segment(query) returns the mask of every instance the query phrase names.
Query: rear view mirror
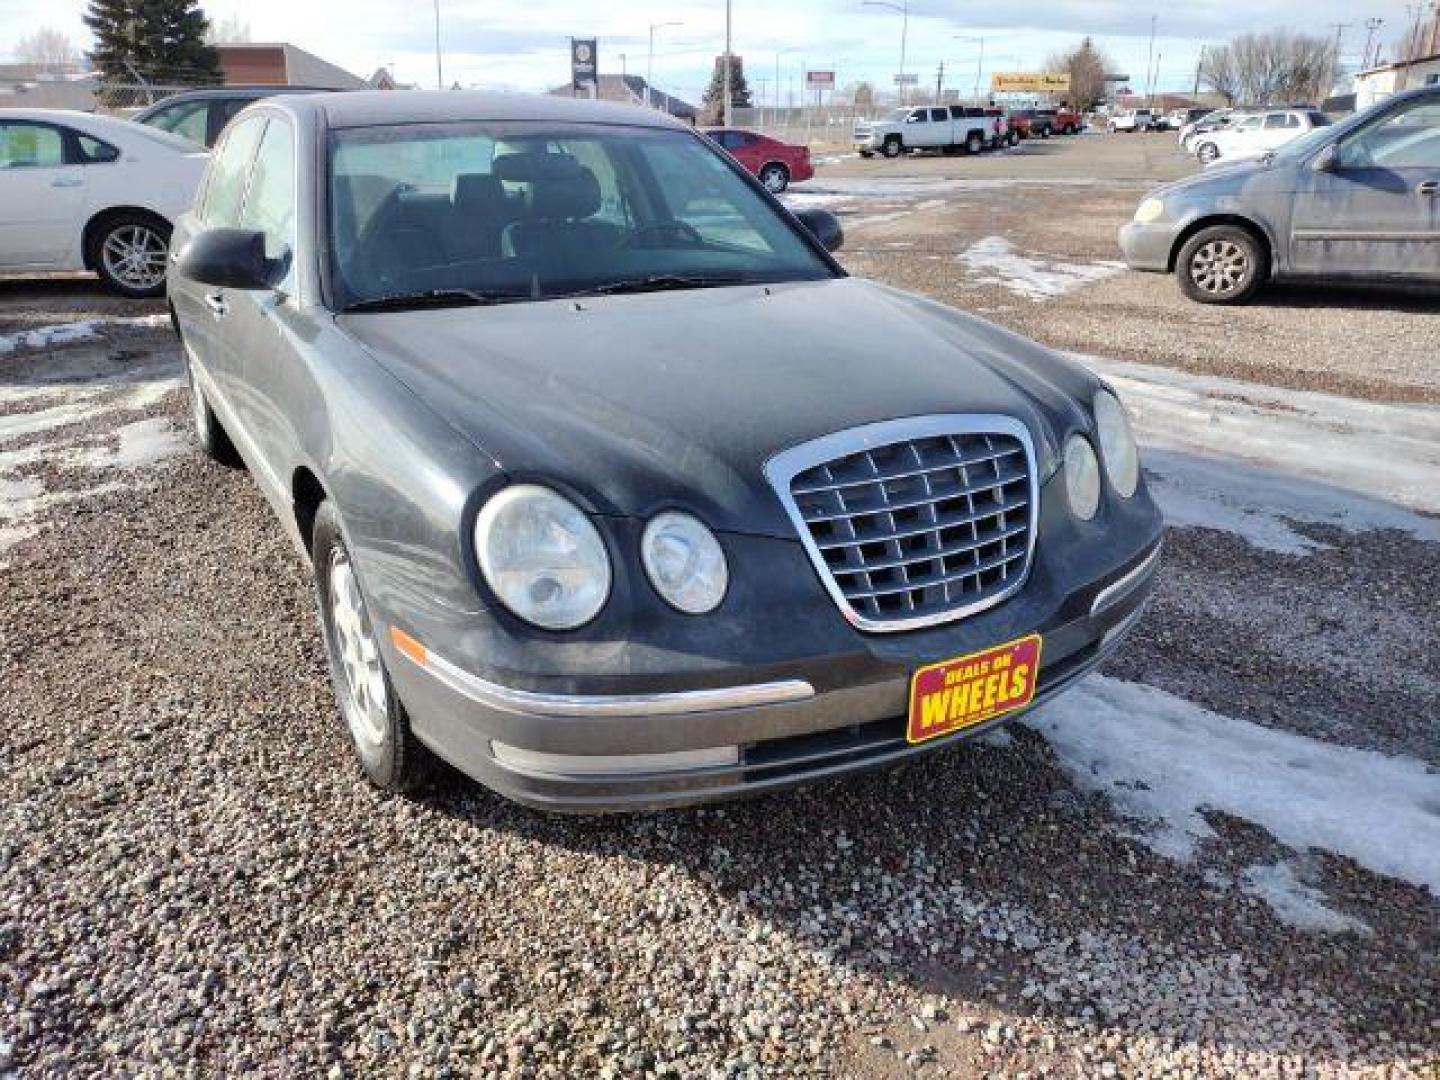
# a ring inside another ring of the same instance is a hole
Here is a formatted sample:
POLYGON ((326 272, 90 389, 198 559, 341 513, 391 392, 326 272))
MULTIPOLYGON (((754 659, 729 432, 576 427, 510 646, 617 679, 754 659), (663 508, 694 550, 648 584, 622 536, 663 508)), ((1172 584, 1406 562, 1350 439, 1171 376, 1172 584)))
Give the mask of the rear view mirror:
POLYGON ((827 251, 833 252, 838 250, 843 246, 844 240, 843 228, 838 218, 831 212, 821 209, 807 209, 796 212, 796 217, 827 251))
POLYGON ((182 274, 201 284, 241 290, 262 290, 271 288, 277 276, 280 261, 266 258, 264 234, 258 231, 230 228, 215 228, 198 233, 187 245, 179 257, 178 266, 182 274))
POLYGON ((1339 165, 1339 143, 1331 143, 1318 153, 1312 161, 1312 168, 1318 172, 1334 172, 1339 165))

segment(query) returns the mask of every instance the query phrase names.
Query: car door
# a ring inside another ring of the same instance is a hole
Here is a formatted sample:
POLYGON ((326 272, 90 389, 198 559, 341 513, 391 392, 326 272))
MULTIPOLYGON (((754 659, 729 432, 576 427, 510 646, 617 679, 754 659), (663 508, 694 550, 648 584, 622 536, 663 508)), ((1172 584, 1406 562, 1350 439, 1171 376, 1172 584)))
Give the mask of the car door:
POLYGON ((86 207, 86 177, 61 126, 36 121, 0 119, 0 265, 18 268, 61 267, 75 251, 86 207))
POLYGON ((929 110, 924 108, 917 108, 912 110, 905 120, 904 143, 906 147, 926 147, 934 145, 933 141, 934 136, 929 119, 929 110))
POLYGON ((759 139, 751 133, 745 132, 736 132, 732 135, 735 142, 735 147, 731 152, 751 174, 757 173, 763 163, 761 161, 762 149, 759 139))
MULTIPOLYGON (((228 329, 222 325, 229 313, 226 291, 194 281, 179 273, 172 261, 169 294, 183 340, 203 378, 208 378, 217 394, 222 412, 234 395, 240 375, 240 358, 228 329)), ((178 220, 171 247, 172 257, 177 257, 192 234, 211 228, 238 227, 250 168, 266 122, 263 116, 249 117, 229 129, 215 150, 196 207, 178 220)))
POLYGON ((1440 283, 1440 96, 1428 96, 1399 103, 1315 154, 1300 170, 1292 215, 1290 268, 1297 273, 1333 276, 1384 277, 1440 283))
POLYGON ((297 436, 289 418, 292 405, 311 396, 293 340, 297 190, 295 136, 289 120, 277 113, 270 115, 256 153, 239 222, 240 228, 264 234, 266 256, 282 267, 271 290, 225 290, 227 310, 223 330, 239 351, 241 374, 232 401, 237 420, 255 446, 266 468, 283 471, 284 465, 294 459, 297 436))

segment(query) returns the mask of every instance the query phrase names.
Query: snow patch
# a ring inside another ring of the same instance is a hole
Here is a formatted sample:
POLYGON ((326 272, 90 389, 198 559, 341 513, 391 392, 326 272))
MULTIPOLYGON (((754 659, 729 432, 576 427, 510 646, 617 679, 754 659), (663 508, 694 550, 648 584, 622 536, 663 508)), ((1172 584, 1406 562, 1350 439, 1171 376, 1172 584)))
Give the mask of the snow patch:
POLYGON ((1004 237, 992 236, 976 242, 958 256, 959 262, 980 275, 975 283, 999 285, 1037 302, 1058 297, 1083 285, 1115 275, 1124 269, 1123 264, 1111 261, 1083 264, 1066 262, 1054 256, 1021 253, 1004 237))
MULTIPOLYGON (((1201 811, 1218 810, 1260 825, 1282 843, 1299 851, 1317 847, 1350 858, 1372 871, 1423 886, 1440 896, 1440 773, 1413 759, 1342 747, 1220 715, 1158 689, 1096 675, 1025 722, 1048 739, 1063 767, 1080 788, 1106 794, 1120 813, 1141 822, 1145 842, 1158 853, 1181 861, 1193 857, 1201 841, 1215 836, 1201 811)), ((1275 874, 1260 873, 1254 888, 1275 887, 1275 874)))
POLYGON ((117 326, 135 328, 161 328, 169 325, 169 317, 163 313, 133 317, 99 318, 43 327, 0 336, 0 355, 5 355, 20 349, 42 349, 58 347, 98 338, 105 326, 117 326))
POLYGON ((1316 933, 1335 934, 1350 932, 1366 935, 1371 931, 1366 923, 1329 906, 1323 893, 1300 880, 1289 862, 1282 861, 1274 864, 1251 866, 1242 873, 1240 884, 1242 891, 1266 902, 1280 920, 1297 929, 1316 933))

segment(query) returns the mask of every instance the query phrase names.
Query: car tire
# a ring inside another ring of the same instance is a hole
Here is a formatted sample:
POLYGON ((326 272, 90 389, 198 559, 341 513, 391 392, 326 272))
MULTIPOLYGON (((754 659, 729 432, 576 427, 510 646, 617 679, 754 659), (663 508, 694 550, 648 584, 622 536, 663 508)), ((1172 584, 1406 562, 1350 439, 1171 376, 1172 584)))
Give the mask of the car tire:
POLYGON ((967 137, 965 144, 965 151, 971 155, 977 155, 982 152, 984 145, 983 139, 978 135, 972 134, 967 137))
POLYGON ((1019 146, 1020 138, 1017 132, 1012 131, 1007 134, 1007 142, 1008 146, 1012 147, 1019 146))
POLYGON ((900 137, 891 135, 884 140, 882 147, 882 152, 886 158, 897 158, 902 152, 903 148, 903 144, 900 137))
POLYGON ((1076 129, 1074 125, 1067 125, 1063 130, 1063 134, 1070 137, 1076 133, 1076 129))
POLYGON ((164 295, 171 224, 160 217, 141 213, 121 212, 106 216, 89 230, 86 255, 88 264, 109 290, 130 298, 149 298, 164 295))
POLYGON ((205 395, 195 375, 193 362, 186 353, 184 362, 191 407, 191 415, 197 441, 205 455, 218 463, 235 468, 243 468, 243 462, 205 395))
POLYGON ((329 501, 322 503, 314 519, 312 549, 316 598, 332 683, 362 771, 372 784, 389 792, 413 792, 423 784, 433 764, 428 752, 413 734, 407 714, 391 682, 343 532, 339 514, 329 501))
POLYGON ((859 150, 859 156, 863 159, 871 159, 873 156, 873 151, 867 150, 859 150))
POLYGON ((767 190, 776 195, 783 193, 789 187, 790 177, 790 171, 781 163, 771 162, 762 167, 758 175, 759 180, 767 190))
POLYGON ((1049 139, 1052 135, 1052 129, 1048 126, 1041 129, 1041 139, 1049 139))
POLYGON ((1183 244, 1176 258, 1175 273, 1182 292, 1193 301, 1209 304, 1238 304, 1249 300, 1268 278, 1269 256, 1264 244, 1250 230, 1234 225, 1222 225, 1202 229, 1183 244))
POLYGON ((1196 151, 1196 158, 1203 165, 1207 165, 1217 160, 1220 156, 1220 152, 1218 146, 1211 141, 1207 141, 1200 144, 1196 151))

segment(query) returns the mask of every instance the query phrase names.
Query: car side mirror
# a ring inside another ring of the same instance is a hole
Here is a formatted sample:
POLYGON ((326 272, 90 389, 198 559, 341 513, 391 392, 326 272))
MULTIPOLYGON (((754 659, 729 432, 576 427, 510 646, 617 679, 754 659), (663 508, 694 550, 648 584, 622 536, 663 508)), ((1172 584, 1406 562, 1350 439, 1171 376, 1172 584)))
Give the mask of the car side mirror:
POLYGON ((1318 153, 1312 162, 1312 168, 1318 172, 1334 172, 1338 168, 1340 156, 1338 143, 1331 143, 1318 153))
POLYGON ((178 267, 182 274, 201 284, 240 290, 263 290, 272 288, 282 261, 268 258, 265 253, 265 237, 261 231, 231 228, 216 228, 199 232, 179 255, 178 267))
POLYGON ((821 209, 807 209, 796 212, 796 217, 827 251, 832 252, 838 251, 844 244, 844 231, 839 219, 831 212, 821 209))

